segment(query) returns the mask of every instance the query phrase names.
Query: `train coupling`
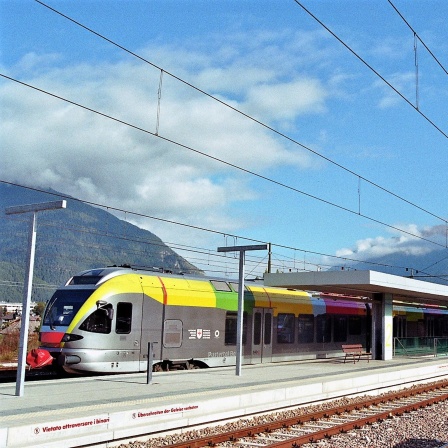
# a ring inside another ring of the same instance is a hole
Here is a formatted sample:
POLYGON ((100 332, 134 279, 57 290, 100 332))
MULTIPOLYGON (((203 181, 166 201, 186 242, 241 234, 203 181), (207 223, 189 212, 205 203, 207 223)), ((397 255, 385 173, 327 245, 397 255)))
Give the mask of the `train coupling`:
POLYGON ((77 364, 81 362, 81 358, 79 356, 75 355, 60 354, 57 359, 57 363, 59 367, 63 367, 67 365, 72 365, 77 364))

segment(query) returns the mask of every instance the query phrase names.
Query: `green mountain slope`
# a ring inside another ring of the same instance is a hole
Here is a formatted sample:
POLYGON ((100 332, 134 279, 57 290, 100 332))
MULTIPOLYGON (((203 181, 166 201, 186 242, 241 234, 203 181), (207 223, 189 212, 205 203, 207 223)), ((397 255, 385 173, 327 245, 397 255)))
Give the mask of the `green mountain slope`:
MULTIPOLYGON (((74 274, 87 268, 127 264, 138 266, 152 267, 179 272, 202 274, 198 269, 172 250, 159 238, 151 232, 141 229, 103 210, 69 198, 66 209, 39 212, 37 220, 37 235, 32 299, 36 301, 47 300, 57 286, 63 284, 74 274)), ((4 215, 5 208, 14 205, 20 205, 58 200, 60 193, 52 191, 52 195, 15 186, 0 183, 0 301, 22 301, 24 273, 27 257, 30 214, 14 215, 4 215)))

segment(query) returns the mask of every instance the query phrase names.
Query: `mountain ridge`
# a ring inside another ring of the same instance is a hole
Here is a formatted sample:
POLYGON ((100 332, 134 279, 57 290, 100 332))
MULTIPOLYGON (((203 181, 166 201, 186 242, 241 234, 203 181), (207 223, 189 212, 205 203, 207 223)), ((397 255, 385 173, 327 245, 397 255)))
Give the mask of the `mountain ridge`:
POLYGON ((56 287, 64 283, 73 275, 82 270, 110 265, 124 265, 154 267, 175 272, 186 272, 201 275, 204 273, 175 252, 153 233, 122 220, 106 211, 54 190, 46 190, 30 189, 10 184, 0 183, 0 206, 3 214, 0 225, 0 301, 16 302, 22 300, 23 281, 27 257, 30 214, 5 215, 5 208, 16 205, 21 205, 65 199, 67 203, 67 209, 43 211, 37 214, 37 235, 32 300, 37 301, 45 301, 56 287))

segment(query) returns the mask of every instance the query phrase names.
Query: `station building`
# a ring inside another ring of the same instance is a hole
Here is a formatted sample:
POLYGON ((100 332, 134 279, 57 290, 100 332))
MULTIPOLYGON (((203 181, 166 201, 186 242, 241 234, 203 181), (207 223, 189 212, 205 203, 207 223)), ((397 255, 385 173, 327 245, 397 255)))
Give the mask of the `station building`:
MULTIPOLYGON (((448 313, 448 286, 369 270, 365 271, 345 270, 343 271, 293 272, 283 273, 267 273, 264 277, 264 285, 271 286, 325 292, 329 292, 368 298, 372 308, 372 322, 371 349, 373 358, 379 360, 392 360, 394 350, 394 316, 393 309, 397 306, 432 307, 448 313)), ((436 345, 437 341, 434 337, 432 342, 436 345)))

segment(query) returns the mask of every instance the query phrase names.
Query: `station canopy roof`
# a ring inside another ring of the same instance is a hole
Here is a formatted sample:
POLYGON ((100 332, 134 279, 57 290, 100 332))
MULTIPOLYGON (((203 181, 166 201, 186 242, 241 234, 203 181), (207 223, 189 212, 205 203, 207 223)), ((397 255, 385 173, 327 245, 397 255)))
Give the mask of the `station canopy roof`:
POLYGON ((264 285, 304 290, 360 296, 373 298, 375 294, 382 293, 392 294, 394 300, 410 303, 444 305, 448 307, 448 286, 374 271, 344 270, 340 271, 297 272, 279 273, 265 273, 264 278, 264 285))

